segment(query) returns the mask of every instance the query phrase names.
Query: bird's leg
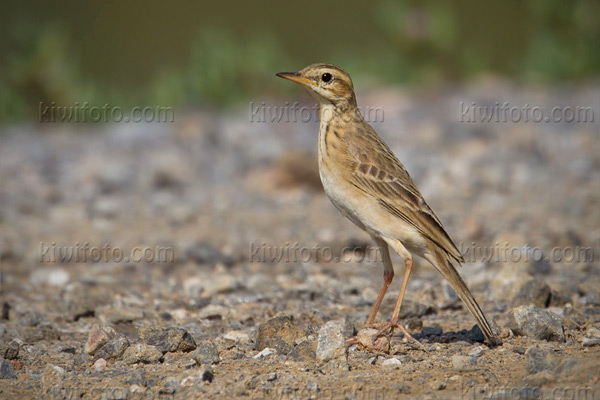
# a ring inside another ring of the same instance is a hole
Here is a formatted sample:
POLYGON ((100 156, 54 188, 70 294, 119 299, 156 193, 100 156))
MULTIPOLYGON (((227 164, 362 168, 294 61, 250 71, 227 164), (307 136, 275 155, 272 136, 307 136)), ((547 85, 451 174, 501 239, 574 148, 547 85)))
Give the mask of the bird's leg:
POLYGON ((374 240, 377 242, 382 256, 384 268, 384 273, 383 277, 384 281, 376 300, 374 304, 371 312, 366 322, 365 326, 368 327, 372 326, 374 322, 379 309, 385 295, 394 277, 394 273, 393 266, 389 253, 388 244, 383 240, 378 238, 374 240))
POLYGON ((393 248, 405 261, 405 271, 398 298, 390 322, 381 328, 379 334, 381 334, 390 328, 392 334, 394 329, 395 328, 399 328, 406 338, 416 343, 420 347, 425 350, 425 347, 412 336, 408 332, 401 324, 398 324, 400 310, 405 293, 408 281, 413 265, 413 258, 406 248, 397 240, 388 242, 393 248))
MULTIPOLYGON (((383 299, 394 277, 394 273, 393 266, 389 252, 388 244, 380 238, 375 237, 373 238, 377 244, 382 257, 384 268, 384 272, 383 277, 384 281, 370 314, 365 324, 365 327, 372 327, 383 299)), ((346 339, 347 344, 353 344, 357 343, 357 337, 346 339)))

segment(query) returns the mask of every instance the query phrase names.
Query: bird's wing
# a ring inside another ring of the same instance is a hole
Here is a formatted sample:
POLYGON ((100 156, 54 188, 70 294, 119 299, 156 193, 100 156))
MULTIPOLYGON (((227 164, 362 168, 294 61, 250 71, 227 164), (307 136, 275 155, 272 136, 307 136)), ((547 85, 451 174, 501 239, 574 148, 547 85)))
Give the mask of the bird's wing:
POLYGON ((389 148, 373 130, 358 142, 349 143, 349 150, 352 166, 351 181, 357 187, 361 188, 368 194, 373 196, 392 215, 403 220, 411 225, 426 238, 435 244, 458 262, 464 262, 463 257, 445 230, 441 222, 425 201, 412 179, 404 167, 389 148))

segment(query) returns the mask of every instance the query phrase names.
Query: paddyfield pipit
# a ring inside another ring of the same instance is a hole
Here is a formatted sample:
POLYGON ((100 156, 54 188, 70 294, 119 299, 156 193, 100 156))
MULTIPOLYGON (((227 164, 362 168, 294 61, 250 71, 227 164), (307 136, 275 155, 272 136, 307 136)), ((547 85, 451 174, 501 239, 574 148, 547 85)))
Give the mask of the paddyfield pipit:
POLYGON ((372 326, 385 294, 395 274, 389 252, 389 246, 401 256, 405 264, 405 271, 399 294, 390 322, 384 325, 380 332, 397 327, 409 338, 413 339, 397 321, 413 263, 412 253, 425 259, 432 264, 451 285, 473 316, 491 346, 499 343, 481 309, 456 269, 464 259, 435 214, 426 202, 405 168, 371 126, 366 122, 358 109, 351 78, 342 68, 328 64, 312 64, 297 72, 276 74, 281 77, 303 85, 311 96, 318 101, 320 122, 318 142, 318 156, 320 177, 326 194, 340 212, 372 237, 381 251, 384 269, 383 284, 365 326, 372 326))

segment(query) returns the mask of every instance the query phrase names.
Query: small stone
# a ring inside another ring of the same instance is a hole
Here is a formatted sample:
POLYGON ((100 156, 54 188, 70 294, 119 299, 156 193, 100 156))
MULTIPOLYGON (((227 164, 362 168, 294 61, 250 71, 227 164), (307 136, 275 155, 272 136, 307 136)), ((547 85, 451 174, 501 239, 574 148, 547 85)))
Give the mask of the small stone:
POLYGON ((474 357, 480 357, 486 350, 486 348, 482 346, 477 346, 469 351, 468 354, 469 356, 474 357))
POLYGON ((512 310, 509 316, 509 327, 515 334, 528 336, 540 340, 557 341, 564 342, 565 340, 562 324, 558 316, 550 312, 538 308, 534 306, 521 306, 512 310))
POLYGON ((390 349, 390 341, 388 337, 379 335, 379 330, 371 328, 363 328, 357 333, 358 349, 367 349, 374 352, 388 353, 390 349))
POLYGON ((458 370, 472 370, 477 364, 477 359, 474 357, 457 354, 454 354, 451 359, 453 367, 458 370))
POLYGON ((147 378, 144 370, 132 370, 128 375, 126 379, 126 383, 132 385, 147 386, 147 378))
POLYGON ((394 357, 393 357, 383 361, 381 364, 383 366, 389 366, 396 367, 401 365, 402 363, 398 358, 394 357))
POLYGON ((158 328, 152 327, 140 328, 140 337, 146 344, 154 346, 163 353, 170 352, 175 352, 179 351, 186 352, 193 351, 196 347, 196 343, 188 331, 182 328, 174 327, 162 327, 158 328))
POLYGON ((16 379, 17 377, 12 365, 10 362, 2 358, 0 358, 0 379, 16 379))
POLYGON ((273 354, 276 354, 277 352, 275 349, 266 347, 268 348, 265 348, 253 357, 255 359, 263 359, 268 357, 273 354))
POLYGON ((249 335, 243 331, 235 330, 234 331, 230 331, 226 333, 223 337, 225 340, 229 340, 238 343, 244 344, 249 343, 250 339, 249 335))
POLYGON ((585 337, 582 341, 582 345, 586 347, 597 346, 595 345, 600 345, 600 337, 595 337, 591 338, 585 337))
POLYGON ((174 377, 169 377, 166 381, 164 385, 160 390, 159 388, 159 394, 172 395, 176 392, 180 385, 178 380, 174 377))
POLYGON ((121 357, 129 346, 130 343, 126 336, 122 334, 118 334, 98 350, 94 355, 94 361, 103 358, 109 360, 115 360, 121 357))
POLYGON ((4 350, 4 354, 3 355, 5 359, 12 360, 17 359, 19 354, 20 349, 23 343, 21 340, 17 339, 12 339, 8 344, 4 350))
POLYGON ((213 366, 206 366, 203 371, 202 374, 202 381, 211 383, 213 381, 214 377, 214 371, 212 367, 213 366))
POLYGON ((215 320, 222 319, 229 314, 230 310, 226 307, 216 304, 209 304, 200 311, 198 315, 199 319, 204 319, 215 320))
POLYGON ((441 328, 437 327, 429 327, 427 326, 422 328, 422 335, 427 336, 441 336, 443 332, 443 331, 441 328))
POLYGON ((134 345, 127 348, 124 353, 122 358, 124 363, 130 364, 139 363, 145 363, 150 364, 159 362, 163 356, 162 352, 154 346, 142 343, 138 343, 134 345))
POLYGON ((558 364, 559 361, 557 356, 552 351, 535 347, 530 347, 525 353, 526 360, 527 364, 526 368, 528 374, 535 374, 542 371, 553 371, 558 364))
POLYGON ((345 338, 344 333, 345 329, 345 325, 344 321, 329 321, 321 327, 319 331, 316 354, 317 359, 324 362, 341 357, 346 353, 345 338))
POLYGON ((294 361, 316 361, 316 352, 317 344, 315 341, 303 340, 295 346, 295 348, 288 354, 288 358, 294 361))
POLYGON ((102 371, 106 370, 108 364, 106 360, 103 358, 99 358, 94 362, 93 367, 96 371, 102 371))
POLYGON ((207 342, 200 343, 196 349, 190 354, 196 362, 200 365, 205 364, 218 364, 220 361, 220 356, 217 347, 214 343, 210 341, 205 341, 207 342))
POLYGON ((445 390, 446 388, 446 384, 445 382, 433 381, 430 385, 431 389, 438 391, 445 390))
POLYGON ((292 351, 296 340, 304 336, 304 331, 295 325, 290 317, 284 316, 271 319, 259 326, 256 342, 256 349, 260 351, 268 347, 276 349, 279 354, 287 354, 292 351))
POLYGON ((91 327, 86 344, 84 346, 84 352, 92 356, 103 346, 111 339, 116 336, 116 331, 111 327, 107 325, 100 325, 96 324, 91 327))
POLYGON ((121 323, 129 323, 138 320, 143 319, 144 315, 142 310, 135 308, 124 308, 104 307, 98 310, 98 318, 104 323, 120 324, 121 323))

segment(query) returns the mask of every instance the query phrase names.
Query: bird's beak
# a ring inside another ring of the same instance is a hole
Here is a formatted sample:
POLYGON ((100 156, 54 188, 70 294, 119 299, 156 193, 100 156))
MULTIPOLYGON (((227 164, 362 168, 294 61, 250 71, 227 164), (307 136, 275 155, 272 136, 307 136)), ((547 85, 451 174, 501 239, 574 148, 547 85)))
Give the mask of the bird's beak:
POLYGON ((277 73, 276 75, 282 78, 310 87, 313 86, 317 86, 317 84, 313 81, 303 77, 298 73, 296 72, 280 72, 282 73, 277 73))

